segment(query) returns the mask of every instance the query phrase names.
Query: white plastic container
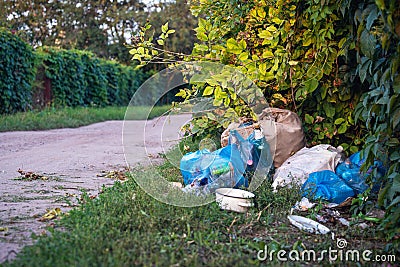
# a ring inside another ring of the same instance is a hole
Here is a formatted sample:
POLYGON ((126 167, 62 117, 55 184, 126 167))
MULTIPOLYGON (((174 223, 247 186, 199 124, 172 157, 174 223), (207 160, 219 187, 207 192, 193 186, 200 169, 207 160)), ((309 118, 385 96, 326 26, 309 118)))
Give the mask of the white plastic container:
POLYGON ((227 188, 219 188, 215 190, 216 196, 216 201, 222 209, 229 210, 241 213, 246 213, 249 208, 253 206, 253 198, 256 196, 251 192, 239 189, 227 188))

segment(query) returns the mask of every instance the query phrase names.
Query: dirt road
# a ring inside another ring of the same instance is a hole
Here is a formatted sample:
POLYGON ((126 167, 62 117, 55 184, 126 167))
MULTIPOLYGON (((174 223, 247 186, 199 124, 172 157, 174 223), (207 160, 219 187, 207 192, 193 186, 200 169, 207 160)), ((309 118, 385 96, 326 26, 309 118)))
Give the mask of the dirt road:
POLYGON ((40 217, 45 214, 47 209, 60 208, 62 212, 69 211, 84 189, 90 195, 96 196, 103 185, 111 186, 115 180, 103 176, 109 171, 122 170, 127 167, 124 154, 124 145, 126 153, 134 153, 135 157, 129 157, 129 166, 140 164, 149 165, 149 158, 157 158, 158 153, 163 153, 179 140, 179 127, 189 120, 190 116, 180 115, 178 116, 157 118, 151 121, 126 121, 124 126, 124 121, 110 121, 73 129, 62 129, 43 131, 12 132, 0 133, 0 263, 8 259, 14 258, 16 253, 25 245, 32 243, 31 233, 41 234, 50 222, 39 221, 40 217), (25 178, 18 173, 19 169, 25 172, 33 172, 33 178, 25 178), (122 134, 124 127, 124 139, 122 143, 122 134))

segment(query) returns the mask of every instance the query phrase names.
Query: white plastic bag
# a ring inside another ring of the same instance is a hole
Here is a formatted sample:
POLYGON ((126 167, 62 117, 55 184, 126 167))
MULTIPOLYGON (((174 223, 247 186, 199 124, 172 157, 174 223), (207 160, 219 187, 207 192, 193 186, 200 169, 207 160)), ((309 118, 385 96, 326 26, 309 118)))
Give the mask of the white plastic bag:
POLYGON ((342 160, 342 155, 341 153, 343 149, 340 147, 336 148, 327 144, 323 144, 308 148, 303 148, 289 158, 276 170, 272 187, 276 193, 277 188, 292 184, 302 185, 307 179, 309 174, 315 172, 325 170, 330 170, 334 172, 337 164, 342 160))

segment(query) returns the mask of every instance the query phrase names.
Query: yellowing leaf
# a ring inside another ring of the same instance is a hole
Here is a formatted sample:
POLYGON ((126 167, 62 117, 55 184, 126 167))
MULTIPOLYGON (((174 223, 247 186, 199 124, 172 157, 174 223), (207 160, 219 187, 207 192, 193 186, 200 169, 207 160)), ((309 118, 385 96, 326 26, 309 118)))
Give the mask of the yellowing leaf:
POLYGON ((238 43, 235 39, 231 38, 227 40, 227 47, 228 51, 235 54, 239 54, 241 53, 243 49, 240 48, 238 43))
POLYGON ((268 30, 264 30, 262 31, 257 35, 261 38, 270 40, 274 37, 273 36, 268 30))
POLYGON ((239 60, 243 61, 249 58, 247 57, 249 56, 248 52, 242 52, 238 57, 239 60))
POLYGON ((166 33, 168 30, 168 23, 167 21, 164 25, 163 24, 161 28, 163 33, 166 33))
POLYGON ((157 43, 162 46, 164 45, 164 40, 160 39, 159 40, 158 38, 157 43))
POLYGON ((47 213, 42 216, 39 220, 40 221, 46 221, 51 220, 62 214, 61 210, 60 208, 56 208, 54 209, 48 210, 47 213))
POLYGON ((262 56, 263 58, 267 58, 270 59, 274 57, 274 55, 271 51, 267 50, 264 50, 262 56))
POLYGON ((213 94, 214 90, 214 88, 210 86, 207 86, 204 91, 203 94, 203 96, 208 96, 213 94))

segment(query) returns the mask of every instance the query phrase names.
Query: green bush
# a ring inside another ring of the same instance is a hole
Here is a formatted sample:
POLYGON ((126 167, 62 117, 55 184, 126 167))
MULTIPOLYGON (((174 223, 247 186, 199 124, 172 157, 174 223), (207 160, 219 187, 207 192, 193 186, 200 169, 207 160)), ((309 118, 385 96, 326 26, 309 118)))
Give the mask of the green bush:
POLYGON ((18 111, 24 111, 30 109, 32 96, 32 84, 34 80, 36 69, 34 65, 35 57, 31 47, 22 41, 20 38, 6 30, 0 28, 0 113, 14 113, 18 111))

